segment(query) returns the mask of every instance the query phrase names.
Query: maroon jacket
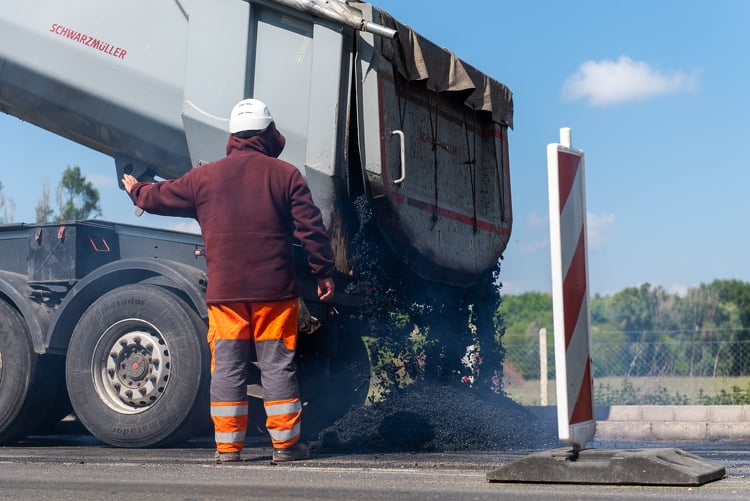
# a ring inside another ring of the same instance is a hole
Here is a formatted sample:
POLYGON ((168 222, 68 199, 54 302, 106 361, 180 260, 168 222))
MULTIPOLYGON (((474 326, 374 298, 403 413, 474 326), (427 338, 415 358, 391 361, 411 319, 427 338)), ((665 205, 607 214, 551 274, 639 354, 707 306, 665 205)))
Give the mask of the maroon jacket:
POLYGON ((141 182, 133 186, 130 195, 135 204, 150 213, 173 216, 191 217, 198 220, 205 244, 208 279, 206 303, 257 302, 292 299, 299 295, 295 274, 293 243, 295 237, 306 251, 312 274, 318 278, 331 278, 334 266, 329 238, 325 230, 320 211, 314 204, 308 185, 297 168, 277 158, 285 146, 285 137, 272 125, 263 134, 246 139, 230 136, 225 158, 193 169, 177 179, 155 183, 141 182))

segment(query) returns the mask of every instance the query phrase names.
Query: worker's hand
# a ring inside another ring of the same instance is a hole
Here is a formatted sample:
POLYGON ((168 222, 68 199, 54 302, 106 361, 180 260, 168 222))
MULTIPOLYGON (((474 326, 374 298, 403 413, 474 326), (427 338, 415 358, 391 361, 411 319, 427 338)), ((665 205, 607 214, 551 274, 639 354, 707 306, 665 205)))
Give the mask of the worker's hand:
POLYGON ((136 178, 129 174, 123 174, 122 183, 125 189, 128 194, 130 193, 133 186, 138 182, 136 178))
POLYGON ((332 278, 325 278, 321 279, 318 279, 318 296, 321 301, 326 301, 332 298, 334 293, 335 287, 334 282, 332 278))

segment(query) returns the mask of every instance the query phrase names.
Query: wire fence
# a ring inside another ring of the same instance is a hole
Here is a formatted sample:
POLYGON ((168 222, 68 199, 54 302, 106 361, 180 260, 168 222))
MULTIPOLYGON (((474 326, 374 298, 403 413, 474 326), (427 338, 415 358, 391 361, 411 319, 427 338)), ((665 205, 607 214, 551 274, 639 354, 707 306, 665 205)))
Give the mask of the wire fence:
MULTIPOLYGON (((750 403, 750 341, 702 342, 630 342, 623 343, 593 342, 591 354, 596 403, 614 405, 653 404, 723 404, 750 403)), ((543 393, 544 385, 540 378, 543 366, 538 342, 505 344, 505 390, 509 395, 524 404, 538 405, 546 400, 554 401, 554 383, 550 384, 549 398, 545 399, 543 393)), ((554 347, 549 343, 546 355, 547 372, 549 381, 555 380, 554 347)))

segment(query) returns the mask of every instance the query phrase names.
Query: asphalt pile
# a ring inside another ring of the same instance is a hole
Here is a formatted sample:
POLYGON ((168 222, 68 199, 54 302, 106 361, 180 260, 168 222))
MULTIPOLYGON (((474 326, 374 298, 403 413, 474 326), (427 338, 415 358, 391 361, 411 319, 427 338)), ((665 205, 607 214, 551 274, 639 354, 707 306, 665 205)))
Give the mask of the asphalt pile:
POLYGON ((460 386, 426 382, 419 382, 390 395, 387 399, 367 406, 353 408, 339 420, 319 434, 318 441, 311 444, 314 451, 320 453, 427 452, 537 450, 560 447, 556 431, 537 419, 531 412, 502 395, 486 395, 482 397, 460 386))

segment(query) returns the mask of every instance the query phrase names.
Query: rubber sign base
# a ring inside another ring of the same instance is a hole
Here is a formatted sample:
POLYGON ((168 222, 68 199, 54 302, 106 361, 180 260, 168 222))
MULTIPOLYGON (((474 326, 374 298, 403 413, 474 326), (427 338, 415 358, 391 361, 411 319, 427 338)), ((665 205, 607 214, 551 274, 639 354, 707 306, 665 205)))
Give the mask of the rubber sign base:
POLYGON ((685 451, 674 448, 612 449, 592 449, 575 450, 569 449, 558 449, 536 453, 502 466, 487 473, 486 478, 490 482, 586 484, 696 486, 725 477, 725 468, 719 464, 708 461, 685 451))

